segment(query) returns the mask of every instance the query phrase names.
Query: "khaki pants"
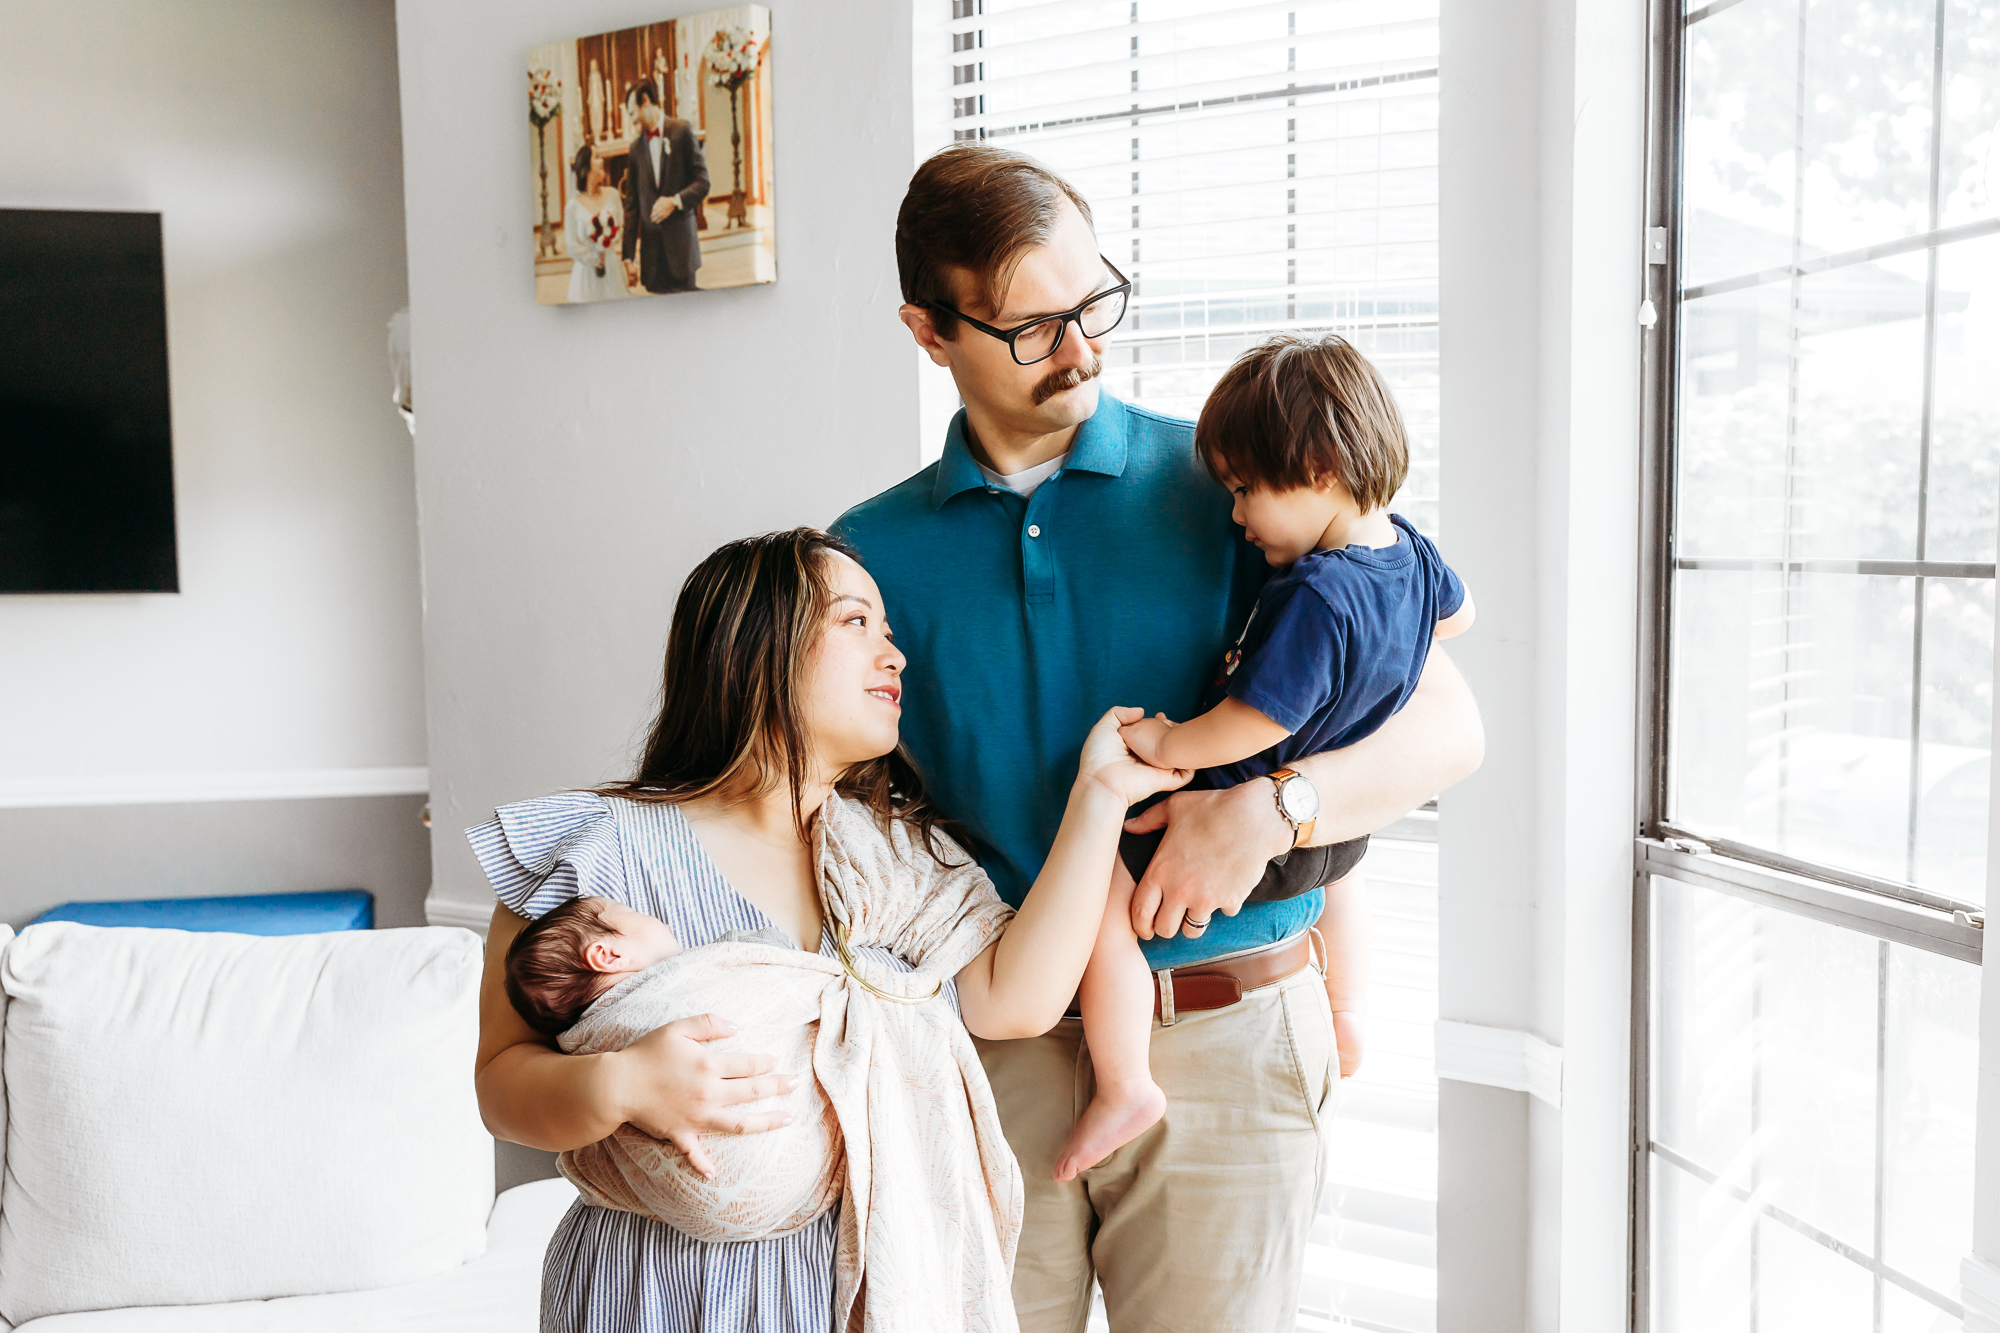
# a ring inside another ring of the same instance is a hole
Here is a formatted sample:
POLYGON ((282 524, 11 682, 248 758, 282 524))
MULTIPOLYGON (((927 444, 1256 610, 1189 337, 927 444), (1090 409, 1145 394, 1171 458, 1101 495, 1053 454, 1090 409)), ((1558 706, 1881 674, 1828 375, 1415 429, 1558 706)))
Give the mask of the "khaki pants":
POLYGON ((1164 1120, 1075 1181, 1058 1184, 1052 1170, 1076 1118, 1092 1097, 1094 1080, 1080 1020, 1067 1019, 1039 1038, 977 1044, 1026 1183, 1026 1213, 1013 1287, 1022 1333, 1084 1333, 1094 1271, 1114 1333, 1264 1333, 1293 1329, 1307 1235, 1315 1215, 1325 1168, 1326 1128, 1337 1102, 1338 1070, 1329 1006, 1319 968, 1311 965, 1283 981, 1248 992, 1234 1007, 1182 1015, 1176 1025, 1152 1029, 1151 1070, 1168 1098, 1164 1120))

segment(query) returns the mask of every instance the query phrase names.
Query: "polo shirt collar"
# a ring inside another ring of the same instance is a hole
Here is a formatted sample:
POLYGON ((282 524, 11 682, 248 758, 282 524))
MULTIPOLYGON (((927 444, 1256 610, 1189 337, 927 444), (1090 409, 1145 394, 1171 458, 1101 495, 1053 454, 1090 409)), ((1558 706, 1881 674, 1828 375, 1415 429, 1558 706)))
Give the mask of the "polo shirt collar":
MULTIPOLYGON (((1114 477, 1122 475, 1127 461, 1127 408, 1122 402, 1101 391, 1098 408, 1078 429, 1064 470, 1088 471, 1114 477)), ((951 420, 931 496, 934 511, 962 491, 984 488, 988 484, 973 457, 966 439, 966 413, 962 407, 951 420)))

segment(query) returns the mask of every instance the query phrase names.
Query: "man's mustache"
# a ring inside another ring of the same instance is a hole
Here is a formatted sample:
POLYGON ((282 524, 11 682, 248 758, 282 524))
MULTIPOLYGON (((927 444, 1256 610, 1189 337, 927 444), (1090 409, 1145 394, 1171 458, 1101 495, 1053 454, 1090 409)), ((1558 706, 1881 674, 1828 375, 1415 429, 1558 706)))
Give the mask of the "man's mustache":
POLYGON ((1034 406, 1040 406, 1056 395, 1082 385, 1097 377, 1102 373, 1103 366, 1102 357, 1094 356, 1088 366, 1055 372, 1043 379, 1037 386, 1033 395, 1034 406))

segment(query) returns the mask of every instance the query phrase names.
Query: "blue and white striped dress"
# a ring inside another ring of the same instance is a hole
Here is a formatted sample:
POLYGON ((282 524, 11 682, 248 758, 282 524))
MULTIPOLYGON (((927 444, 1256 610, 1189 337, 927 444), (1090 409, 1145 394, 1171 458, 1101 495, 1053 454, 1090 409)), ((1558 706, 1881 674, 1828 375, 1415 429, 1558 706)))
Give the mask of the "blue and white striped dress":
MULTIPOLYGON (((700 1243, 657 1219, 576 1203, 559 1225, 544 1258, 541 1333, 828 1333, 831 1321, 838 1207, 799 1232, 766 1241, 719 1244, 700 1243)), ((725 931, 771 928, 769 918, 728 884, 677 807, 569 792, 503 806, 466 836, 503 905, 532 919, 578 895, 607 897, 663 920, 685 948, 710 942, 725 931)), ((909 963, 881 949, 856 951, 893 970, 910 971, 909 963)), ((830 938, 822 941, 821 953, 832 953, 830 938)))

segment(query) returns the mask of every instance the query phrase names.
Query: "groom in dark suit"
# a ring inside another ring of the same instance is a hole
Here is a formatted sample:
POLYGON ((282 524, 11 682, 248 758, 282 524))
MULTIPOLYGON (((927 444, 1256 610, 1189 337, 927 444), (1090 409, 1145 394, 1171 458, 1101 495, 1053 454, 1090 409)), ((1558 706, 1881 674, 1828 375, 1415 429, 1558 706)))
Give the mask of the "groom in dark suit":
POLYGON ((624 232, 623 254, 629 276, 648 292, 661 293, 696 290, 696 272, 702 263, 693 210, 709 193, 709 179, 702 152, 687 121, 666 118, 653 82, 637 83, 632 92, 643 133, 631 142, 626 180, 629 223, 624 232))

